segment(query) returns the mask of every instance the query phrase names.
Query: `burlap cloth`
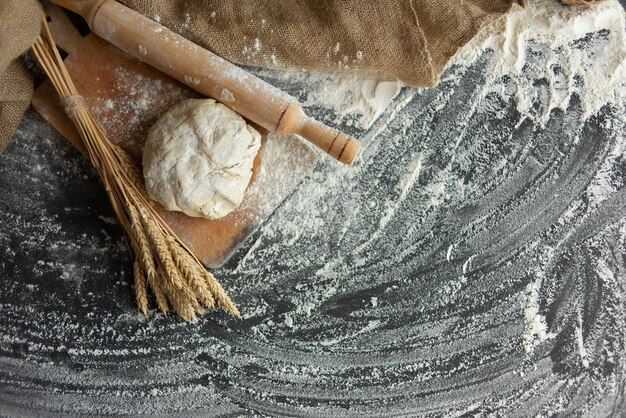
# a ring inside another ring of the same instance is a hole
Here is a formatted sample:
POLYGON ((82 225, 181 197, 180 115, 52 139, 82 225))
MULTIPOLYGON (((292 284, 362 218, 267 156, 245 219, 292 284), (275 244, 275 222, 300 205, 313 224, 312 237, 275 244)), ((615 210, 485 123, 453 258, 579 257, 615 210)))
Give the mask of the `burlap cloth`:
MULTIPOLYGON (((399 79, 410 86, 434 86, 450 57, 477 32, 485 21, 505 13, 517 0, 382 0, 374 1, 340 0, 121 0, 128 6, 231 61, 242 64, 281 68, 294 68, 374 71, 399 79)), ((32 93, 32 82, 19 57, 34 41, 39 31, 40 6, 36 0, 0 0, 0 151, 6 146, 30 100, 32 93)))
POLYGON ((0 151, 4 150, 19 123, 24 112, 29 105, 33 91, 33 84, 29 73, 19 56, 33 44, 39 33, 41 10, 38 0, 0 0, 0 151))

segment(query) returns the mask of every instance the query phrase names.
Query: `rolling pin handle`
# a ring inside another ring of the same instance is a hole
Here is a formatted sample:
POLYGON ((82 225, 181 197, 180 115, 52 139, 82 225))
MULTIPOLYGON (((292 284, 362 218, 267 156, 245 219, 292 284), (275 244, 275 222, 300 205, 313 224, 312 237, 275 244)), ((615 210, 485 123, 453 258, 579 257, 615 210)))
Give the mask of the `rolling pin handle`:
POLYGON ((318 147, 323 151, 340 162, 347 164, 352 164, 360 149, 360 144, 358 140, 336 129, 329 127, 318 121, 312 118, 305 116, 301 129, 297 133, 318 147))
POLYGON ((360 144, 358 140, 336 129, 329 127, 305 114, 300 103, 293 103, 284 109, 274 130, 279 133, 285 134, 294 133, 298 134, 338 161, 347 164, 351 164, 358 153, 360 148, 360 144))

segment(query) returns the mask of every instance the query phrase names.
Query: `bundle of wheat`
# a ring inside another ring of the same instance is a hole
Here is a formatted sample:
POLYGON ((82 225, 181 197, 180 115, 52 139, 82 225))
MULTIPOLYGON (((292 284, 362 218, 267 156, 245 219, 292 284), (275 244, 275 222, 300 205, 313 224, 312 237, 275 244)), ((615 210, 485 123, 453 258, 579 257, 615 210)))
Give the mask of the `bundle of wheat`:
POLYGON ((206 308, 223 307, 238 318, 239 312, 223 288, 211 273, 206 270, 190 250, 174 233, 157 213, 146 193, 141 172, 128 154, 110 141, 92 117, 82 96, 78 94, 56 47, 45 18, 42 23, 42 33, 31 48, 31 52, 52 83, 60 97, 66 113, 74 123, 86 147, 90 160, 99 173, 115 213, 125 232, 134 256, 134 283, 137 305, 144 314, 149 313, 148 288, 152 290, 158 309, 165 314, 172 308, 179 316, 188 321, 194 321, 206 308))

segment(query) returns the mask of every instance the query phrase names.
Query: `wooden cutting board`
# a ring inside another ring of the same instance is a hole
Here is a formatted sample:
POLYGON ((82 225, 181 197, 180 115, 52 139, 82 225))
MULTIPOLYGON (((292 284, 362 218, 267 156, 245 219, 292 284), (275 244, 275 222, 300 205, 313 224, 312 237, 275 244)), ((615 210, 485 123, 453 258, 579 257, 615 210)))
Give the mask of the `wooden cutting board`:
MULTIPOLYGON (((84 96, 96 121, 100 124, 109 139, 126 150, 140 163, 143 145, 148 129, 168 108, 184 99, 202 96, 176 80, 131 56, 92 33, 81 33, 65 11, 50 5, 47 10, 50 28, 59 48, 66 53, 65 63, 79 92, 84 96)), ((311 172, 318 159, 317 154, 298 138, 271 134, 255 126, 263 135, 262 145, 254 167, 254 174, 244 200, 239 208, 225 217, 217 220, 190 217, 178 212, 167 211, 159 206, 160 215, 206 266, 214 268, 223 265, 227 260, 293 190, 305 175, 311 172)), ((86 155, 80 136, 59 105, 59 98, 47 80, 34 92, 33 107, 70 142, 86 155)))

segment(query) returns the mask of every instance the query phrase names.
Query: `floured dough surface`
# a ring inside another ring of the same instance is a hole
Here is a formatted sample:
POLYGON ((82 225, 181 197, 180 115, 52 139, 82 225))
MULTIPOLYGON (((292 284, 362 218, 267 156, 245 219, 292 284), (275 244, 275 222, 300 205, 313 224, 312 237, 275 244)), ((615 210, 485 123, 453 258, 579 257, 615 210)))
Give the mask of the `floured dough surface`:
POLYGON ((146 188, 150 197, 159 202, 168 210, 181 211, 190 216, 212 219, 221 218, 237 208, 243 199, 245 190, 251 178, 253 162, 260 147, 261 136, 256 130, 249 126, 243 118, 227 107, 211 99, 188 99, 177 104, 163 114, 150 130, 144 147, 143 164, 146 188))

